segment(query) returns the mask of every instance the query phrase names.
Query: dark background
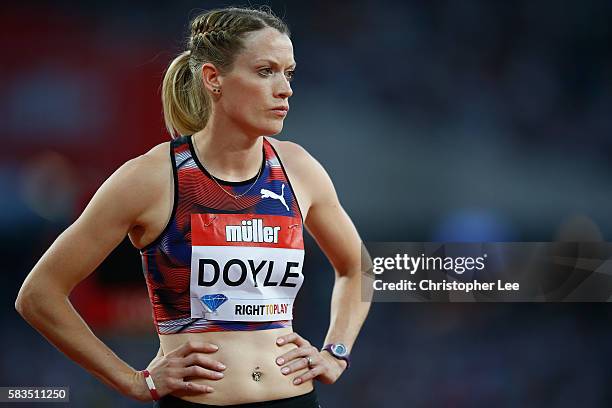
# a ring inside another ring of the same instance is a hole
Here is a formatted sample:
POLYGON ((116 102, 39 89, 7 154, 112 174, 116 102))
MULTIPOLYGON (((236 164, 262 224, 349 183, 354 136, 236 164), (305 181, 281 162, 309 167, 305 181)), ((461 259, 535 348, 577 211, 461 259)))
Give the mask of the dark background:
MULTIPOLYGON (((289 115, 280 138, 298 142, 320 161, 331 175, 342 203, 365 241, 506 241, 609 240, 612 231, 610 174, 612 153, 612 1, 357 1, 268 2, 290 25, 298 65, 289 115)), ((114 392, 56 350, 14 311, 14 301, 23 279, 61 231, 76 219, 100 184, 121 164, 169 138, 164 129, 159 89, 165 66, 182 48, 189 18, 202 10, 228 4, 219 2, 8 2, 0 6, 0 137, 0 243, 3 275, 1 316, 4 335, 0 337, 0 386, 70 386, 72 407, 143 406, 114 392)), ((612 405, 609 304, 437 304, 393 303, 374 305, 353 350, 353 365, 334 386, 317 385, 323 407, 603 407, 612 405)), ((96 334, 133 367, 144 369, 158 348, 137 250, 126 240, 70 297, 96 334)), ((304 285, 296 307, 294 329, 320 347, 328 326, 333 271, 312 240, 308 238, 304 285)))

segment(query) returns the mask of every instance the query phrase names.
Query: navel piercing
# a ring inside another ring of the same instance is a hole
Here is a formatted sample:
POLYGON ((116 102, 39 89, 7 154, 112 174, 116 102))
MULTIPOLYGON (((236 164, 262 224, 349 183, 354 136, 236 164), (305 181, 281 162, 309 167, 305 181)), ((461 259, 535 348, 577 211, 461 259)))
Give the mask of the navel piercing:
POLYGON ((252 373, 252 379, 257 382, 261 381, 262 373, 263 372, 259 371, 260 367, 258 365, 252 373))

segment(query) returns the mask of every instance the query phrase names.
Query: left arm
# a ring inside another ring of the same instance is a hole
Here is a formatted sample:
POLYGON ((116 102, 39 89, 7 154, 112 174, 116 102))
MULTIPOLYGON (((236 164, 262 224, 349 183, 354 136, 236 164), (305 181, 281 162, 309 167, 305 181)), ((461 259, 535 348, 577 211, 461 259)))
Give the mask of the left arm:
MULTIPOLYGON (((370 308, 371 300, 371 292, 367 291, 362 295, 362 243, 354 224, 341 206, 331 179, 322 166, 311 156, 298 146, 305 156, 300 167, 299 175, 307 189, 310 202, 305 223, 307 229, 329 260, 335 271, 335 283, 332 291, 330 324, 324 343, 342 343, 351 350, 370 308)), ((300 383, 315 377, 325 383, 334 383, 346 367, 346 362, 335 358, 326 351, 320 352, 312 347, 307 341, 295 333, 280 337, 286 342, 294 342, 299 348, 287 353, 283 360, 290 361, 296 357, 304 357, 293 363, 292 372, 307 366, 308 356, 313 361, 312 368, 298 378, 300 383)), ((365 260, 369 260, 369 256, 364 252, 365 260)))
MULTIPOLYGON (((370 308, 370 298, 363 302, 361 292, 361 240, 353 223, 340 204, 335 190, 329 177, 320 164, 316 163, 319 167, 316 185, 317 193, 309 210, 306 227, 335 269, 335 282, 332 293, 330 323, 324 344, 341 342, 351 350, 370 308)), ((347 364, 342 361, 343 366, 347 364)))

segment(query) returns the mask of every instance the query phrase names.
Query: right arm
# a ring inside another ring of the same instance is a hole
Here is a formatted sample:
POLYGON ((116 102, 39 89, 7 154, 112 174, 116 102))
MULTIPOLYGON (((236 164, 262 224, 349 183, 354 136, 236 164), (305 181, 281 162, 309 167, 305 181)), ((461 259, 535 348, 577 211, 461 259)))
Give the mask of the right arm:
MULTIPOLYGON (((113 249, 120 244, 151 202, 159 198, 165 186, 154 177, 161 177, 159 165, 151 156, 143 155, 128 161, 113 173, 97 191, 79 218, 58 237, 35 265, 26 278, 19 292, 15 306, 24 319, 57 348, 103 382, 124 395, 143 401, 152 400, 141 372, 133 368, 121 359, 101 341, 94 334, 73 307, 68 298, 74 287, 94 271, 113 249)), ((216 362, 199 352, 214 352, 215 348, 210 345, 187 343, 164 356, 159 354, 151 363, 150 370, 160 395, 181 389, 200 393, 210 391, 208 386, 181 381, 186 376, 209 376, 213 372, 197 365, 213 367, 216 362)))

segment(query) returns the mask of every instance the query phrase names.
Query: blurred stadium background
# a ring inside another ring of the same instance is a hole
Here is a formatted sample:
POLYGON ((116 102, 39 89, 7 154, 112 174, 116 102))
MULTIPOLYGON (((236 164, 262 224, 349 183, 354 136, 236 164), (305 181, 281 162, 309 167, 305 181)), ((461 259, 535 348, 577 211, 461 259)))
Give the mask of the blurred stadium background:
MULTIPOLYGON (((366 241, 500 241, 609 240, 612 230, 612 165, 612 1, 365 1, 315 1, 266 2, 290 24, 298 65, 291 111, 280 137, 298 142, 313 154, 330 173, 343 204, 366 241)), ((188 19, 200 10, 228 4, 208 1, 138 2, 3 2, 0 8, 1 75, 0 226, 3 277, 1 318, 5 333, 0 339, 0 386, 70 386, 72 407, 130 407, 143 406, 115 393, 60 353, 17 315, 13 303, 23 279, 60 232, 76 219, 100 184, 121 164, 169 138, 163 126, 159 89, 165 65, 182 49, 188 19)), ((354 366, 333 386, 317 385, 323 407, 603 407, 612 405, 610 308, 608 304, 405 304, 374 304, 354 350, 354 366)), ((133 367, 144 368, 158 349, 138 253, 127 239, 70 297, 95 333, 133 367)), ((293 328, 319 346, 327 328, 333 271, 311 238, 307 240, 306 280, 298 304, 293 328)))

